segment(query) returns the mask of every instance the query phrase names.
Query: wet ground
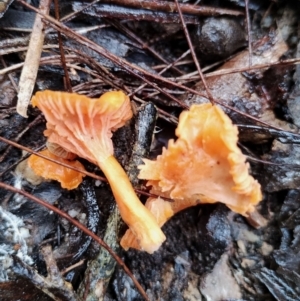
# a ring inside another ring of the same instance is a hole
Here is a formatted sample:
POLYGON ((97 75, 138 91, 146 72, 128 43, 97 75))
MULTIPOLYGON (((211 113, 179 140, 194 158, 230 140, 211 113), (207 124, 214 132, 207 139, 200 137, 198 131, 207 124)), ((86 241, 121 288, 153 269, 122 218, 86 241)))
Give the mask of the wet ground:
MULTIPOLYGON (((221 6, 206 0, 208 12, 199 16, 194 6, 183 6, 194 2, 181 3, 187 26, 199 61, 206 74, 207 84, 214 98, 224 105, 224 109, 239 128, 240 146, 251 165, 251 174, 262 184, 263 200, 257 207, 259 218, 254 228, 252 221, 232 212, 223 204, 195 206, 177 214, 162 227, 167 239, 160 249, 152 255, 136 250, 123 251, 119 246, 119 239, 127 228, 120 219, 111 191, 105 182, 86 176, 83 184, 73 191, 62 189, 58 183, 33 177, 21 162, 28 157, 27 153, 0 140, 0 181, 29 193, 64 211, 94 231, 109 244, 129 268, 145 290, 149 300, 225 300, 299 301, 300 274, 299 187, 300 178, 299 127, 299 68, 297 64, 300 51, 298 23, 299 7, 293 2, 249 1, 252 49, 252 64, 261 67, 249 70, 249 54, 243 1, 228 1, 221 6), (218 17, 212 17, 211 7, 217 8, 218 17)), ((194 103, 206 102, 205 89, 196 70, 191 54, 186 52, 189 48, 178 14, 149 4, 150 10, 128 2, 108 1, 93 5, 66 23, 69 28, 80 31, 78 37, 61 28, 66 64, 72 91, 96 98, 109 89, 121 89, 132 94, 136 114, 131 122, 114 134, 115 155, 124 167, 135 187, 146 191, 145 184, 137 180, 138 168, 142 157, 155 158, 173 137, 180 112, 194 103), (108 50, 108 55, 90 43, 83 41, 82 36, 108 50), (149 84, 138 91, 134 91, 145 82, 149 84), (198 92, 184 90, 183 85, 198 92), (159 74, 167 65, 169 69, 159 74)), ((23 196, 2 188, 0 192, 0 300, 143 300, 132 280, 105 250, 65 219, 23 196)), ((29 106, 27 119, 16 113, 17 91, 21 70, 18 64, 23 62, 29 39, 28 32, 32 27, 36 13, 15 0, 0 20, 0 91, 0 136, 35 150, 43 149, 47 140, 44 136, 45 120, 40 111, 29 106), (9 70, 12 65, 17 69, 9 70)), ((66 91, 68 87, 58 48, 58 37, 48 21, 42 56, 33 92, 46 89, 66 91)), ((59 9, 62 18, 88 4, 74 1, 64 1, 59 9)), ((104 176, 99 169, 87 161, 80 159, 87 170, 98 176, 104 176)), ((148 196, 142 194, 141 198, 144 202, 148 196)))

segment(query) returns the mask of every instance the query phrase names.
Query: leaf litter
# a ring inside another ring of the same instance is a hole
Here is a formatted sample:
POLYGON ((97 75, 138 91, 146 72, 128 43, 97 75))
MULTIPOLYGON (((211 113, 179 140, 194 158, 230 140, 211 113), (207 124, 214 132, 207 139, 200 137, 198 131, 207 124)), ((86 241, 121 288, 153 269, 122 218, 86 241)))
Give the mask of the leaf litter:
MULTIPOLYGON (((120 21, 114 14, 114 9, 132 8, 129 3, 135 1, 107 3, 108 10, 100 17, 74 10, 76 2, 69 1, 60 5, 61 20, 68 16, 67 27, 44 16, 46 35, 34 90, 68 90, 65 72, 67 68, 72 90, 96 98, 111 89, 121 89, 128 93, 147 83, 133 97, 137 106, 137 116, 127 127, 118 131, 114 142, 116 156, 128 173, 136 189, 146 195, 145 188, 137 180, 137 167, 142 157, 155 157, 149 150, 153 135, 153 145, 162 145, 174 136, 174 126, 181 110, 195 103, 208 102, 207 90, 217 104, 223 104, 231 119, 241 127, 240 142, 246 155, 251 159, 252 174, 263 186, 264 200, 256 209, 268 223, 264 228, 253 228, 246 219, 231 212, 222 205, 203 205, 188 209, 172 218, 162 228, 168 239, 160 250, 151 255, 132 250, 125 252, 120 250, 118 242, 125 229, 108 188, 99 171, 92 165, 82 160, 83 165, 99 179, 91 179, 100 214, 100 219, 90 219, 89 204, 83 205, 84 194, 78 190, 68 192, 53 183, 45 182, 38 186, 27 183, 26 174, 16 175, 15 164, 26 155, 16 148, 0 141, 0 171, 1 183, 14 185, 47 200, 96 232, 99 237, 104 237, 113 250, 119 254, 146 292, 149 300, 297 300, 300 275, 298 257, 299 250, 298 211, 299 153, 298 140, 298 72, 297 59, 287 66, 284 62, 298 57, 297 8, 291 3, 272 5, 267 1, 249 1, 252 51, 244 50, 246 39, 239 30, 239 40, 230 40, 226 35, 213 44, 213 29, 201 37, 201 28, 219 21, 213 15, 197 18, 200 24, 157 24, 154 19, 141 20, 145 12, 139 9, 162 11, 151 5, 147 8, 136 6, 127 21, 120 21), (195 47, 200 66, 195 67, 182 26, 187 28, 193 45, 208 42, 199 49, 195 47), (139 115, 144 110, 140 103, 155 103, 159 114, 139 115), (65 69, 58 49, 56 29, 62 32, 62 47, 65 54, 65 69), (208 69, 204 74, 207 86, 205 90, 199 79, 199 70, 208 69), (144 124, 151 124, 147 136, 139 134, 144 124), (233 43, 232 47, 216 49, 216 45, 233 43), (154 123, 163 131, 154 134, 154 123), (215 53, 213 57, 205 57, 208 53, 215 53), (185 52, 186 57, 177 61, 185 52), (132 34, 141 39, 134 39, 132 34)), ((1 206, 4 231, 1 240, 1 274, 0 295, 3 300, 23 300, 13 281, 22 283, 22 290, 30 299, 51 300, 63 295, 66 300, 143 300, 133 282, 106 252, 89 239, 90 247, 82 252, 87 241, 73 224, 41 207, 31 205, 27 198, 16 198, 12 192, 1 188, 1 206), (74 264, 71 257, 85 260, 74 264), (15 240, 21 231, 25 239, 15 240), (101 276, 91 283, 95 273, 101 276), (58 275, 59 271, 65 271, 64 278, 58 275), (11 220, 19 221, 13 227, 11 220), (46 242, 52 247, 45 249, 46 242), (13 219, 4 218, 13 214, 13 219)), ((17 101, 12 82, 20 83, 20 63, 24 63, 24 54, 28 45, 28 27, 23 29, 22 22, 12 25, 0 21, 2 65, 0 86, 4 92, 0 100, 0 135, 35 150, 45 145, 43 120, 38 111, 28 108, 28 121, 15 112, 17 101)), ((244 11, 244 1, 237 1, 233 10, 217 7, 227 13, 227 26, 247 27, 240 16, 244 11)), ((14 1, 6 12, 16 16, 21 8, 33 14, 21 1, 14 1)), ((183 4, 180 0, 177 7, 195 21, 195 11, 186 11, 188 4, 192 10, 199 6, 191 2, 183 4)), ((170 18, 170 22, 181 20, 176 11, 170 18)), ((102 9, 89 3, 90 9, 102 9)))

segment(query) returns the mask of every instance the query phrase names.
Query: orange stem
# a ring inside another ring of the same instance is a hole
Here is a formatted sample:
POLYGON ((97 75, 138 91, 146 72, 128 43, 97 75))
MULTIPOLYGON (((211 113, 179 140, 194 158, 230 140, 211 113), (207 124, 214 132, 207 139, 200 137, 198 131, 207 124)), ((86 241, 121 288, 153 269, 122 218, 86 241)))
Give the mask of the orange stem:
POLYGON ((106 176, 116 200, 123 220, 129 227, 136 237, 139 243, 141 248, 150 254, 157 250, 166 238, 153 215, 140 201, 136 195, 127 175, 124 170, 114 156, 109 156, 105 161, 98 161, 99 166, 106 176))

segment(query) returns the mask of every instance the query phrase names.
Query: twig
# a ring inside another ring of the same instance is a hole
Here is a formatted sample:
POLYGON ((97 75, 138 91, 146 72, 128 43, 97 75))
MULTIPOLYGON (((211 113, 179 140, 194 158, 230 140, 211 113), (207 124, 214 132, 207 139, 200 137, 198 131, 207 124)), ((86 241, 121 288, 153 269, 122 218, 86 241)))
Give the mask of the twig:
MULTIPOLYGON (((6 55, 12 53, 23 52, 28 50, 28 46, 8 47, 1 47, 1 44, 0 46, 0 55, 6 55)), ((46 45, 43 45, 43 49, 57 48, 58 46, 55 44, 50 44, 46 45)))
MULTIPOLYGON (((170 123, 176 125, 178 124, 178 118, 167 112, 160 108, 157 108, 159 114, 159 118, 160 117, 170 123)), ((136 96, 133 96, 133 99, 137 102, 141 104, 143 104, 147 103, 146 101, 136 96)))
POLYGON ((247 159, 248 160, 252 162, 259 163, 266 165, 276 166, 280 168, 291 168, 296 170, 300 170, 300 164, 291 164, 285 163, 279 162, 281 163, 272 162, 260 159, 250 156, 246 155, 247 159))
MULTIPOLYGON (((164 73, 166 71, 183 58, 190 53, 190 50, 188 50, 185 52, 173 62, 164 67, 158 74, 160 75, 164 73)), ((133 91, 130 92, 128 96, 132 96, 147 86, 147 84, 143 84, 137 88, 133 91)))
MULTIPOLYGON (((95 301, 102 300, 101 297, 103 297, 110 279, 115 269, 115 262, 109 253, 104 249, 100 249, 98 254, 93 260, 89 261, 88 266, 85 272, 84 278, 79 287, 78 292, 79 296, 84 300, 95 301)), ((121 225, 124 225, 121 219, 119 211, 115 203, 106 223, 106 228, 104 236, 104 240, 114 252, 119 253, 120 249, 119 240, 118 236, 121 225)))
POLYGON ((61 288, 64 286, 65 282, 61 275, 61 274, 57 266, 55 258, 54 258, 51 245, 48 244, 41 247, 41 252, 43 256, 44 260, 46 264, 48 276, 47 277, 52 285, 56 287, 61 288))
POLYGON ((69 14, 61 18, 61 22, 67 22, 71 20, 75 17, 80 13, 86 9, 87 9, 100 1, 101 0, 95 0, 93 1, 89 4, 83 7, 83 8, 69 14))
POLYGON ((20 68, 25 64, 23 63, 19 63, 8 67, 4 67, 6 68, 0 70, 0 75, 3 75, 12 71, 16 70, 20 68))
POLYGON ((260 22, 262 24, 266 18, 270 13, 275 3, 275 1, 271 1, 271 2, 268 8, 265 12, 260 22))
MULTIPOLYGON (((34 24, 28 49, 23 69, 21 75, 19 84, 19 88, 17 108, 17 112, 22 116, 27 118, 27 108, 31 98, 32 92, 34 88, 35 83, 41 54, 44 40, 44 25, 41 16, 37 14, 34 24)), ((48 14, 51 2, 51 0, 41 0, 39 8, 43 14, 48 14)))
POLYGON ((175 0, 175 2, 181 21, 183 28, 189 47, 194 62, 196 66, 197 70, 205 88, 207 95, 211 103, 213 104, 215 103, 212 95, 201 70, 201 68, 194 50, 194 47, 190 38, 190 36, 185 23, 180 6, 178 0, 175 0))
POLYGON ((249 67, 251 67, 252 63, 252 47, 251 30, 251 25, 249 12, 249 8, 248 3, 249 5, 249 0, 245 0, 245 4, 246 20, 247 27, 248 39, 248 43, 249 61, 249 67))
POLYGON ((281 143, 286 144, 291 143, 296 144, 300 144, 300 134, 289 132, 282 130, 278 130, 270 128, 252 125, 247 125, 237 124, 238 128, 244 130, 248 130, 252 132, 259 133, 267 133, 271 136, 276 137, 281 143))
MULTIPOLYGON (((65 77, 66 90, 69 92, 72 92, 72 87, 69 76, 68 69, 67 70, 65 55, 63 47, 61 34, 62 33, 58 32, 58 37, 59 47, 61 58, 61 63, 64 71, 65 77)), ((58 21, 60 20, 59 11, 59 5, 58 0, 54 0, 55 8, 55 16, 58 21)))
MULTIPOLYGON (((118 4, 120 5, 146 9, 156 11, 174 12, 178 12, 178 7, 174 3, 166 1, 162 1, 142 0, 144 1, 136 0, 103 0, 102 2, 118 4)), ((195 15, 208 16, 217 16, 226 15, 239 16, 244 14, 243 12, 236 10, 223 9, 210 7, 201 5, 196 5, 184 4, 180 3, 180 10, 184 13, 195 15)))
POLYGON ((85 261, 86 260, 81 260, 76 263, 63 270, 59 273, 61 273, 61 275, 65 275, 66 274, 72 270, 78 267, 83 265, 85 261))
MULTIPOLYGON (((253 65, 251 67, 245 66, 247 67, 233 68, 228 68, 219 70, 204 74, 204 77, 207 78, 225 75, 230 74, 245 72, 261 69, 263 69, 276 66, 283 66, 296 65, 300 64, 300 58, 293 58, 291 59, 281 60, 279 61, 253 65)), ((196 80, 200 78, 197 76, 193 76, 189 78, 191 79, 189 80, 196 80)), ((174 80, 178 80, 185 79, 185 78, 186 77, 183 76, 176 78, 175 77, 174 80)), ((169 78, 169 79, 173 79, 174 78, 169 78)))
MULTIPOLYGON (((83 14, 94 17, 98 17, 109 19, 118 19, 122 20, 131 21, 141 20, 162 23, 181 23, 177 13, 171 12, 154 11, 138 8, 131 8, 118 5, 101 3, 89 8, 84 10, 83 14)), ((196 16, 185 14, 184 17, 187 24, 199 24, 199 18, 196 16)), ((73 9, 77 10, 79 6, 80 11, 82 4, 77 2, 73 4, 73 9)))
MULTIPOLYGON (((18 87, 16 83, 11 74, 8 74, 8 76, 12 84, 12 85, 17 93, 18 90, 18 87)), ((0 55, 1 62, 4 68, 8 68, 7 67, 5 60, 4 60, 2 55, 0 55)))

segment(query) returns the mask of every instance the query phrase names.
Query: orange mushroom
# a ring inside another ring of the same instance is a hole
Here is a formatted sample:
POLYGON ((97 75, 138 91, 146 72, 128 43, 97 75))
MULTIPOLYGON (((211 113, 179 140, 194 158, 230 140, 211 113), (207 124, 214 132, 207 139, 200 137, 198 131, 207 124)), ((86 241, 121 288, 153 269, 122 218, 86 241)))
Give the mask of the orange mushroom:
POLYGON ((139 244, 140 248, 152 254, 162 243, 166 239, 164 235, 150 211, 139 201, 125 172, 113 155, 113 145, 111 140, 112 132, 124 125, 126 121, 132 117, 132 113, 129 98, 121 91, 104 93, 99 99, 92 99, 78 94, 46 91, 36 93, 32 100, 33 106, 37 106, 45 115, 47 122, 47 129, 44 133, 50 142, 56 143, 68 151, 97 164, 106 176, 110 184, 122 217, 136 237, 139 244))
MULTIPOLYGON (((159 198, 151 198, 147 200, 146 207, 155 215, 156 219, 161 226, 172 216, 180 210, 203 203, 209 203, 222 202, 232 210, 245 216, 254 210, 255 205, 262 199, 260 184, 249 175, 249 165, 237 145, 238 139, 238 131, 229 118, 219 107, 207 104, 192 105, 189 111, 185 111, 180 115, 179 122, 176 132, 178 139, 169 141, 168 149, 163 149, 162 155, 158 156, 156 161, 144 160, 145 165, 140 166, 139 178, 148 180, 147 185, 152 187, 151 192, 174 200, 174 202, 169 202, 159 198)), ((128 229, 120 244, 126 249, 130 247, 139 248, 131 232, 128 229)))
MULTIPOLYGON (((62 187, 71 190, 77 188, 82 181, 82 177, 86 176, 81 173, 71 169, 50 161, 36 155, 31 155, 28 159, 28 165, 37 175, 42 177, 46 179, 56 180, 60 182, 62 187)), ((78 161, 70 161, 57 156, 52 153, 47 149, 38 153, 52 159, 54 159, 59 162, 64 163, 76 168, 80 169, 85 170, 83 165, 78 161)))
POLYGON ((74 160, 77 156, 73 153, 67 151, 59 145, 55 143, 52 143, 47 140, 46 145, 47 149, 53 154, 61 158, 68 160, 74 160))

